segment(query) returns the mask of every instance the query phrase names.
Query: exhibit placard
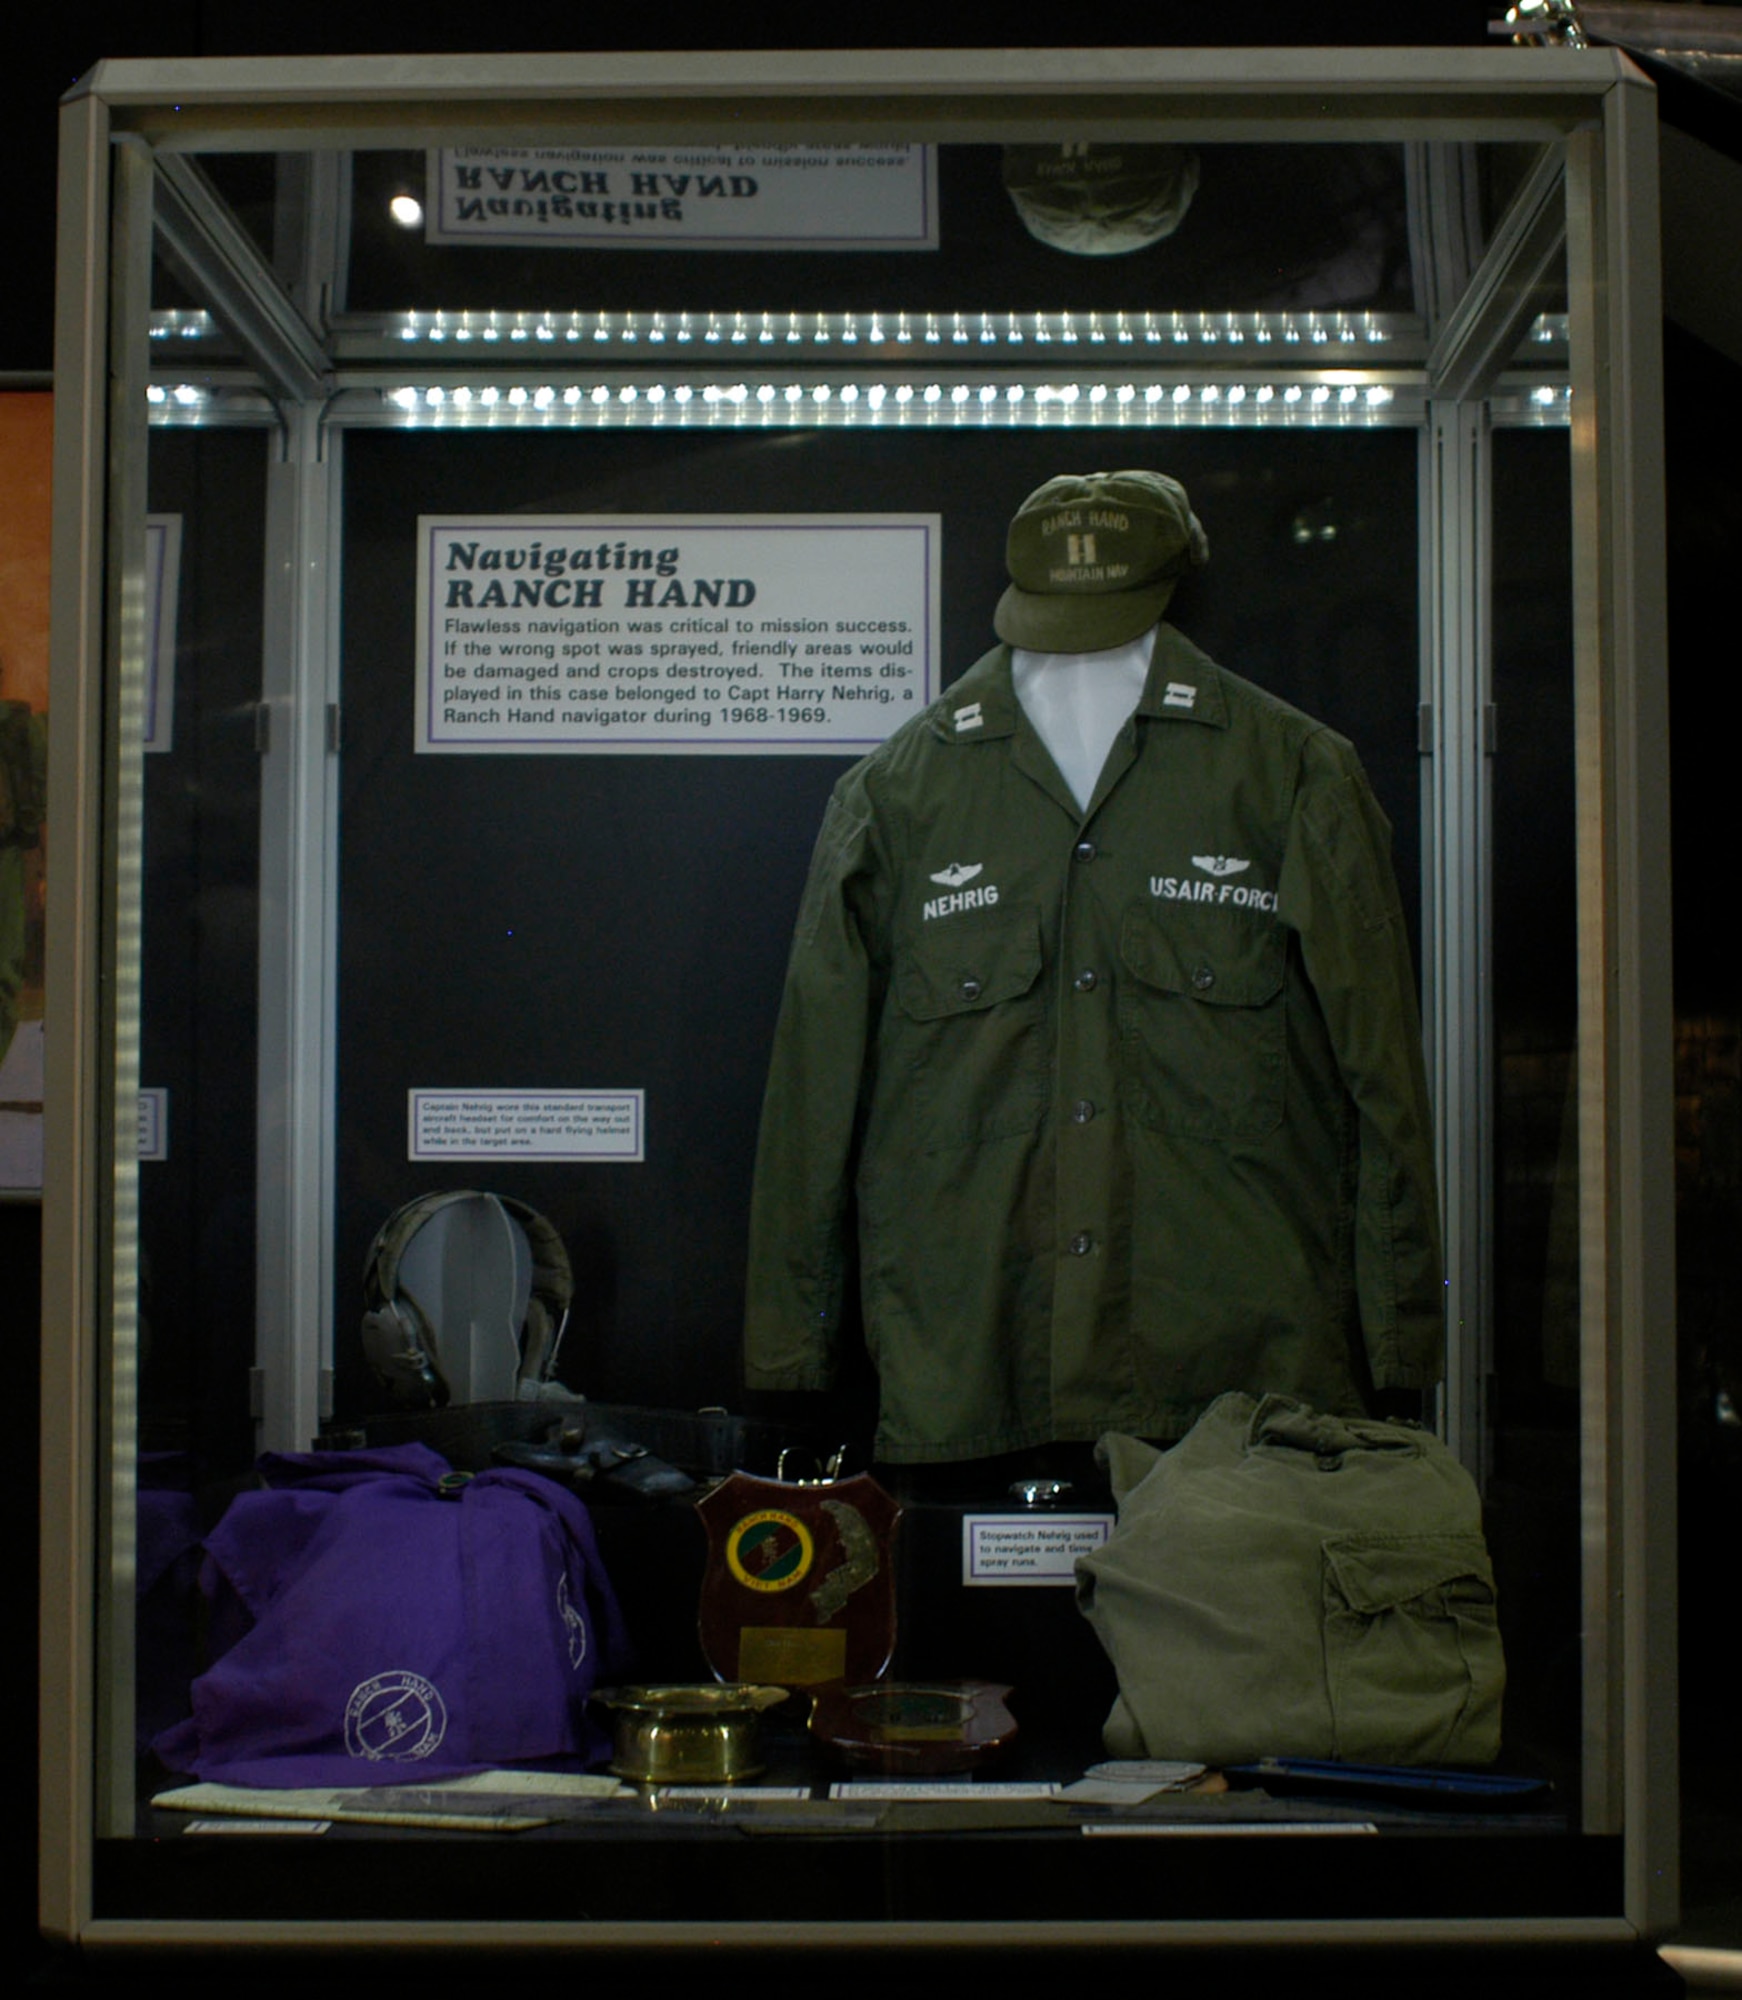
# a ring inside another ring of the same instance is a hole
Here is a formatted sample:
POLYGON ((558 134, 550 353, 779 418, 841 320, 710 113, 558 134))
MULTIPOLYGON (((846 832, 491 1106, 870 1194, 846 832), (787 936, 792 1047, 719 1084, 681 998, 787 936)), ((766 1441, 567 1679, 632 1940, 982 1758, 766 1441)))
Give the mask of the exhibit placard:
POLYGON ((612 1161, 631 1164, 645 1159, 645 1093, 641 1091, 474 1091, 415 1089, 408 1093, 408 1158, 415 1160, 456 1159, 514 1159, 536 1162, 612 1161))
POLYGON ((962 1580, 964 1587, 1007 1586, 1074 1586, 1076 1558, 1104 1546, 1112 1530, 1113 1516, 1102 1513, 1038 1513, 970 1515, 963 1517, 962 1580))
POLYGON ((425 236, 430 243, 712 250, 925 251, 937 247, 936 152, 924 145, 708 146, 659 150, 612 148, 452 148, 428 154, 425 236))
POLYGON ((940 521, 937 515, 804 515, 419 517, 415 749, 431 753, 866 754, 938 693, 940 521))

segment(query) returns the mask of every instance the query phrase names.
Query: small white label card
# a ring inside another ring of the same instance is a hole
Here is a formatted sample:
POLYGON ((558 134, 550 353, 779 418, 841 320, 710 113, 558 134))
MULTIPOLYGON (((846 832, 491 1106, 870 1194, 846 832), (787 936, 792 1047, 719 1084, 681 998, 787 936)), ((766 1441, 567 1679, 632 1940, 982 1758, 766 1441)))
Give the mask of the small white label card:
POLYGON ((833 1783, 828 1790, 830 1799, 850 1801, 887 1801, 974 1802, 994 1804, 1051 1800, 1059 1795, 1059 1784, 1045 1781, 881 1780, 856 1780, 833 1783))
POLYGON ((1102 1513, 1023 1512, 1019 1513, 969 1515, 963 1519, 962 1580, 965 1587, 1053 1586, 1074 1587, 1076 1558, 1103 1546, 1112 1530, 1114 1516, 1102 1513))
POLYGON ((516 1159, 540 1162, 642 1162, 645 1157, 645 1091, 475 1091, 415 1089, 408 1093, 409 1159, 516 1159))

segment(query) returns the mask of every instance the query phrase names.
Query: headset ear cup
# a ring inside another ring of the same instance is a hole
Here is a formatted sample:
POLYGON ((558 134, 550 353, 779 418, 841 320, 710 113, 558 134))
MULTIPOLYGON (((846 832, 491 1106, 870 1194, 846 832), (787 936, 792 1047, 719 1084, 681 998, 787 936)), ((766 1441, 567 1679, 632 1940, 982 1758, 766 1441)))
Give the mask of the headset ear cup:
POLYGON ((360 1330, 366 1356, 375 1375, 397 1402, 416 1407, 446 1407, 450 1390, 437 1367, 414 1303, 409 1310, 397 1299, 365 1312, 360 1330))
POLYGON ((434 1333, 415 1298, 400 1286, 401 1259, 415 1237, 433 1215, 458 1203, 478 1199, 472 1190, 456 1190, 415 1197, 394 1210, 378 1229, 365 1259, 364 1288, 366 1310, 360 1330, 369 1366, 399 1406, 442 1409, 449 1403, 451 1391, 441 1371, 434 1333))
POLYGON ((378 1381, 388 1386, 394 1385, 404 1345, 404 1337, 393 1308, 389 1306, 368 1309, 363 1315, 360 1332, 366 1360, 378 1381))

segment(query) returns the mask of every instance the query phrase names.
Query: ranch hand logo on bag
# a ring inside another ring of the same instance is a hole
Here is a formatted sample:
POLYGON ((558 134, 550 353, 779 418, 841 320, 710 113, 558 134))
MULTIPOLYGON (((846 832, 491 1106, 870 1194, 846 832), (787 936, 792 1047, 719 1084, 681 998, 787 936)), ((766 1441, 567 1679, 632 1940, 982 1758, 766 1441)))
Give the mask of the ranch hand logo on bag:
POLYGON ((427 1446, 411 1444, 367 1450, 266 1455, 257 1465, 262 1487, 238 1495, 205 1543, 204 1587, 218 1654, 190 1688, 192 1714, 154 1739, 157 1756, 172 1770, 211 1781, 270 1788, 430 1781, 496 1765, 561 1760, 572 1765, 604 1761, 608 1739, 585 1705, 597 1678, 627 1661, 626 1634, 585 1507, 576 1495, 536 1473, 501 1467, 461 1479, 427 1446))

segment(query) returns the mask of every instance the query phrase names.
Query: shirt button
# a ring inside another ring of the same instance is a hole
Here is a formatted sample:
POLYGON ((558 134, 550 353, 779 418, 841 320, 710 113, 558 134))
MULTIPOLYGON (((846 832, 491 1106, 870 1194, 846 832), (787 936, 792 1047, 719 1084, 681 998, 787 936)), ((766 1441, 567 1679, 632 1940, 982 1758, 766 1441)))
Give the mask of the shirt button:
POLYGON ((1082 1232, 1072 1237, 1068 1246, 1070 1254, 1081 1257, 1090 1254, 1094 1246, 1094 1239, 1089 1232, 1082 1232))
POLYGON ((1085 863, 1094 859, 1097 851, 1095 842, 1087 838, 1078 842, 1073 849, 1074 857, 1078 862, 1085 863))
POLYGON ((1076 990, 1085 993, 1092 991, 1098 983, 1098 976, 1094 969, 1086 968, 1077 975, 1073 983, 1076 990))
POLYGON ((983 990, 982 981, 969 975, 960 981, 958 990, 961 998, 970 1001, 978 998, 983 990))
POLYGON ((1212 969, 1206 965, 1200 965, 1190 974, 1193 987, 1201 991, 1207 990, 1215 984, 1215 975, 1212 969))
POLYGON ((1090 1100, 1077 1100, 1072 1109, 1071 1116, 1074 1123, 1084 1125, 1091 1121, 1096 1114, 1096 1107, 1090 1100))

